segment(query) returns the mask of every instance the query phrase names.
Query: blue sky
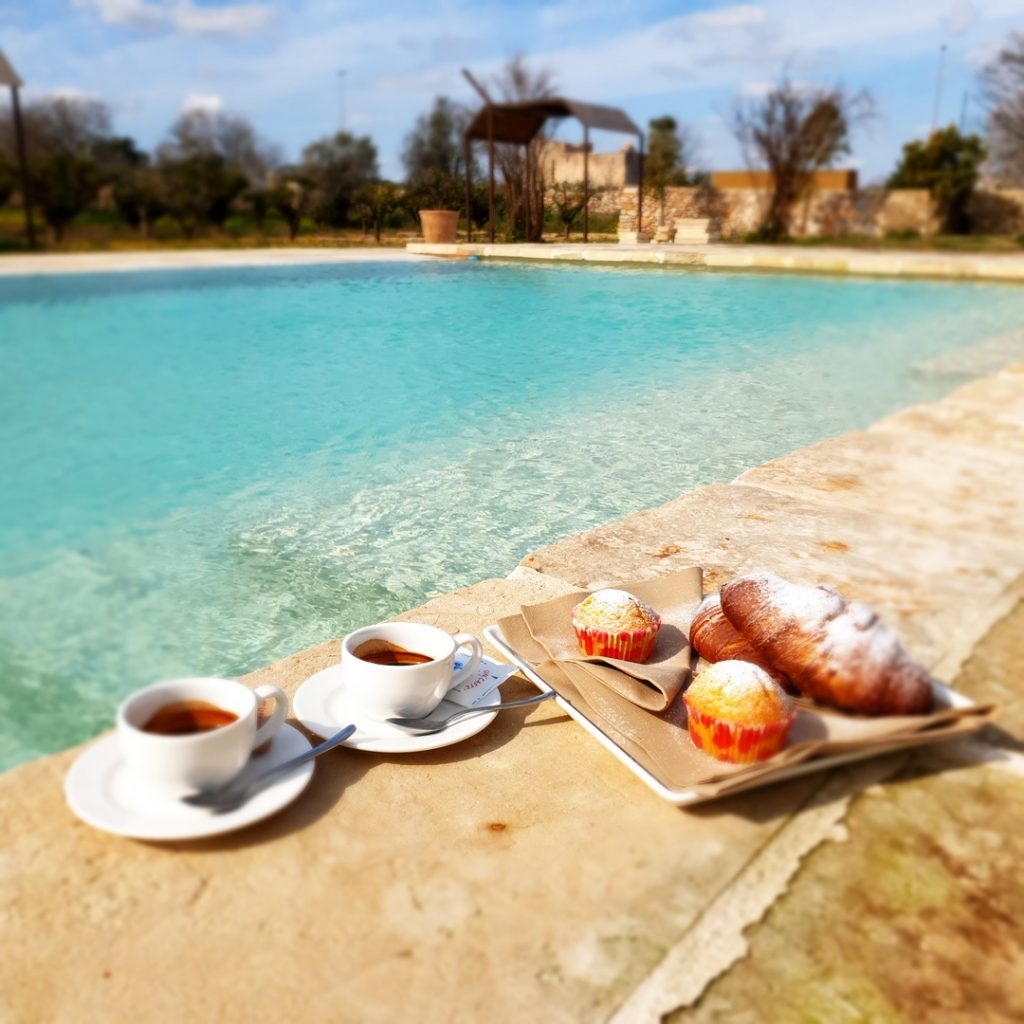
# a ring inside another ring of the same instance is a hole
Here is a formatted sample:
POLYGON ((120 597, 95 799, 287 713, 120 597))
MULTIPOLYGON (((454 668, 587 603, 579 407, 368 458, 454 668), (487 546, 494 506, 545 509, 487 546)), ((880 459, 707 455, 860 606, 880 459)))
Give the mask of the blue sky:
MULTIPOLYGON (((496 0, 441 0, 428 4, 379 0, 376 4, 328 0, 219 0, 0 0, 0 45, 26 82, 25 96, 76 94, 105 99, 112 108, 116 129, 152 149, 184 107, 195 104, 247 115, 259 132, 295 159, 305 143, 343 127, 375 139, 384 175, 399 177, 402 138, 438 93, 473 104, 474 96, 459 72, 464 65, 485 81, 518 51, 535 66, 551 68, 562 96, 621 106, 640 124, 666 112, 689 125, 699 143, 698 165, 710 169, 741 165, 728 125, 735 96, 757 96, 786 69, 795 82, 871 90, 880 115, 854 137, 853 165, 867 182, 885 176, 898 158, 901 142, 929 131, 942 62, 940 122, 959 121, 966 96, 967 126, 981 126, 976 74, 1013 29, 1024 30, 1024 0, 761 0, 757 2, 629 2, 602 0, 515 3, 496 0)), ((623 138, 597 134, 598 149, 617 149, 623 138)), ((558 134, 577 140, 580 127, 567 122, 558 134)))

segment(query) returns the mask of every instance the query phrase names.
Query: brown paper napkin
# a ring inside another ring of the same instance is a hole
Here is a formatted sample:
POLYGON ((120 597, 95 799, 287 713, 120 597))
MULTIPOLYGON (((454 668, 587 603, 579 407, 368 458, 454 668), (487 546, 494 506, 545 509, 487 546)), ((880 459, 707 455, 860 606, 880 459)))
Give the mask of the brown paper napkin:
POLYGON ((589 592, 575 592, 538 605, 522 607, 522 615, 532 636, 543 647, 547 658, 565 668, 573 666, 573 679, 583 679, 581 673, 588 673, 600 683, 635 704, 653 711, 662 711, 669 706, 691 677, 691 653, 688 639, 690 624, 702 597, 702 569, 691 567, 653 580, 624 584, 620 587, 652 606, 661 616, 662 622, 651 657, 643 664, 615 659, 586 656, 580 653, 572 622, 572 610, 589 592))
POLYGON ((801 700, 787 746, 768 761, 743 766, 717 761, 696 748, 688 736, 684 701, 679 696, 663 711, 656 713, 638 706, 600 682, 578 662, 554 662, 532 634, 522 614, 502 619, 498 625, 513 651, 535 666, 538 673, 564 700, 610 738, 664 786, 674 791, 689 791, 703 798, 721 796, 767 782, 788 768, 812 758, 874 748, 896 749, 918 745, 926 733, 929 739, 945 739, 974 732, 995 713, 992 705, 937 709, 932 715, 871 718, 841 714, 801 700))

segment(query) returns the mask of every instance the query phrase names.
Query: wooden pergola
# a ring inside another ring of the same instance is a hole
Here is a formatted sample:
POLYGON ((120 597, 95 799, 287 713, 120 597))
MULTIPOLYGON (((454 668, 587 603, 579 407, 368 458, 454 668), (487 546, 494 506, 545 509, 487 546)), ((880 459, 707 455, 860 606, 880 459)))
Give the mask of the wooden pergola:
MULTIPOLYGON (((475 140, 488 142, 489 208, 489 241, 495 241, 494 202, 494 143, 502 143, 529 146, 550 119, 576 118, 583 126, 584 183, 584 242, 589 238, 589 138, 590 128, 637 135, 639 149, 638 172, 638 220, 642 218, 644 136, 634 122, 621 109, 555 97, 510 103, 494 103, 468 72, 463 71, 465 76, 484 99, 484 105, 473 117, 464 133, 466 172, 466 207, 467 239, 471 241, 472 233, 470 214, 471 188, 471 143, 475 140)), ((526 168, 529 175, 531 162, 527 158, 526 168)), ((527 192, 533 183, 526 181, 527 192)))

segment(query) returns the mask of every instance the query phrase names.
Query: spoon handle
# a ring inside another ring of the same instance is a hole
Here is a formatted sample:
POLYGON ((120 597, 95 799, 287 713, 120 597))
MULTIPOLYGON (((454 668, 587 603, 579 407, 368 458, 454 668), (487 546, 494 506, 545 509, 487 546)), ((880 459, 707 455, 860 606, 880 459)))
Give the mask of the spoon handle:
POLYGON ((260 784, 270 778, 284 773, 313 759, 343 742, 355 732, 356 728, 355 724, 350 724, 318 745, 287 761, 272 767, 247 783, 247 788, 251 788, 260 784))
POLYGON ((473 715, 490 713, 523 706, 536 704, 556 696, 555 691, 551 690, 525 699, 464 709, 456 712, 444 719, 430 719, 390 718, 387 722, 398 727, 422 734, 441 731, 453 724, 473 715))
POLYGON ((287 761, 274 766, 241 785, 233 781, 220 790, 204 791, 182 798, 184 802, 193 806, 217 809, 230 809, 237 806, 267 786, 274 779, 315 758, 342 743, 356 731, 356 725, 350 724, 318 745, 287 761))

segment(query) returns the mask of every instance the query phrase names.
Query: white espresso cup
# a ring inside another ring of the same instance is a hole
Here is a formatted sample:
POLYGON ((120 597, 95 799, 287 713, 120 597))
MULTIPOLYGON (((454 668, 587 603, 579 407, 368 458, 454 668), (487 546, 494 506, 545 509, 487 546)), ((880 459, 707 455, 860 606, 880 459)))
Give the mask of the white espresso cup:
POLYGON ((173 797, 223 785, 238 775, 249 761, 254 749, 269 741, 283 725, 288 709, 288 696, 276 686, 265 685, 253 690, 237 681, 218 678, 184 678, 157 683, 133 693, 122 702, 117 713, 117 732, 121 756, 128 768, 158 795, 173 797), (276 701, 272 716, 257 728, 258 706, 269 697, 276 701))
POLYGON ((451 687, 468 678, 478 669, 483 656, 480 640, 468 633, 453 635, 433 626, 407 622, 373 624, 350 633, 341 643, 341 661, 344 685, 364 715, 378 722, 392 717, 421 718, 433 711, 451 687), (365 659, 390 648, 417 655, 422 660, 415 663, 387 664, 365 659), (454 672, 455 651, 464 646, 471 648, 471 658, 458 672, 454 672), (360 650, 365 657, 356 656, 360 650))

